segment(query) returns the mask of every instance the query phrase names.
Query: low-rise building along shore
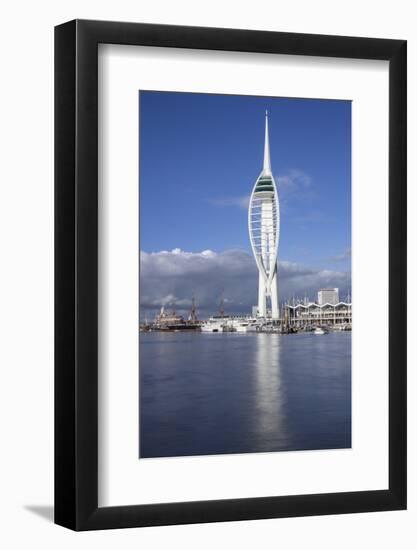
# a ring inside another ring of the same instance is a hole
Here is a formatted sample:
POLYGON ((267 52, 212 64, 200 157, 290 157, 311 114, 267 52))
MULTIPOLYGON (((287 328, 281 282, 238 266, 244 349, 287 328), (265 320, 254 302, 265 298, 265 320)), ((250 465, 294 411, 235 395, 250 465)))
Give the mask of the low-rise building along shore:
POLYGON ((299 303, 295 305, 285 304, 283 318, 283 323, 295 328, 302 328, 308 326, 325 325, 331 327, 351 327, 352 323, 352 306, 351 302, 342 302, 334 304, 326 303, 321 305, 314 302, 306 303, 308 304, 299 303))

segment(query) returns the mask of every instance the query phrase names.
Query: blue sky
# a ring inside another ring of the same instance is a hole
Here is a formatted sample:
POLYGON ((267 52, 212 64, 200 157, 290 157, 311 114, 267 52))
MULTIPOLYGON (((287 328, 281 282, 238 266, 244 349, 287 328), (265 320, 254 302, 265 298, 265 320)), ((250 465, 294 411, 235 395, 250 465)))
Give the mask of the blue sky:
POLYGON ((256 179, 262 169, 265 109, 269 111, 270 140, 272 168, 277 184, 281 207, 281 233, 278 259, 284 265, 296 265, 320 272, 350 273, 351 193, 351 102, 341 101, 158 92, 140 92, 140 244, 142 252, 149 254, 180 249, 191 255, 207 250, 223 255, 233 251, 251 255, 247 226, 247 200, 256 179))

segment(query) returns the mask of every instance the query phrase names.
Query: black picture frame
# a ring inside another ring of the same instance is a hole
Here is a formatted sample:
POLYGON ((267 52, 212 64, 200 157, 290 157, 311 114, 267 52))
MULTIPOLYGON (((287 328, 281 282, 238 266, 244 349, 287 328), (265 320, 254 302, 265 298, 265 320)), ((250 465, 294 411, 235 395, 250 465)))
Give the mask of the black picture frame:
POLYGON ((87 530, 177 524, 394 510, 406 509, 406 127, 406 40, 394 40, 241 30, 79 20, 74 20, 55 27, 55 523, 76 530, 87 530), (385 490, 254 498, 110 507, 98 507, 98 287, 98 45, 104 43, 328 57, 385 60, 389 63, 389 488, 385 490))

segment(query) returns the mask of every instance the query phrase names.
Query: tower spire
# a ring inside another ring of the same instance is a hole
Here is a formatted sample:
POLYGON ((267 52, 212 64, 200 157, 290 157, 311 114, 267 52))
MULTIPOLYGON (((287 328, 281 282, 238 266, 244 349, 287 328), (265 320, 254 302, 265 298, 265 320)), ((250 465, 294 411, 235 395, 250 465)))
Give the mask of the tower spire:
POLYGON ((271 168, 270 155, 269 140, 268 117, 268 112, 266 109, 265 116, 265 134, 264 153, 264 157, 263 170, 264 174, 269 175, 271 175, 271 168))

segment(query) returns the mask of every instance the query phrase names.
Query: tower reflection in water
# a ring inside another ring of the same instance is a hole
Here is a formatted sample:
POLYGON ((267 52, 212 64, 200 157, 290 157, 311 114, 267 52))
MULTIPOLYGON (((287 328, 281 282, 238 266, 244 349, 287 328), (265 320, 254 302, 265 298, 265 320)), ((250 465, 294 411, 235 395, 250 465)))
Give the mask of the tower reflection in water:
POLYGON ((287 449, 289 444, 286 417, 286 399, 282 373, 281 356, 282 339, 279 335, 263 334, 257 334, 255 338, 254 371, 255 375, 253 396, 254 400, 252 422, 252 436, 254 440, 254 446, 257 451, 264 452, 276 450, 287 449))

